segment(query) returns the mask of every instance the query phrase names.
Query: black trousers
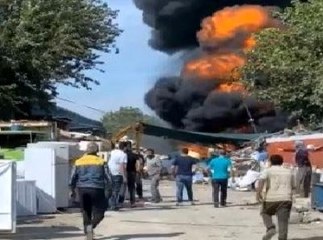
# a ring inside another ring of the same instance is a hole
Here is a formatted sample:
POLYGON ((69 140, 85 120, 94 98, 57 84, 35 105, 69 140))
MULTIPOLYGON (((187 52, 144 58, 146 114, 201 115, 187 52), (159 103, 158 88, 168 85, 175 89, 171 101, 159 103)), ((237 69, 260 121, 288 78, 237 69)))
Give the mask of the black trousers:
POLYGON ((83 216, 83 222, 84 226, 87 226, 92 225, 93 229, 104 219, 104 214, 107 206, 106 201, 104 189, 86 188, 79 188, 80 205, 83 216))
POLYGON ((135 203, 136 185, 136 172, 128 172, 127 175, 127 185, 129 193, 130 199, 130 203, 133 204, 135 203))
POLYGON ((143 188, 142 175, 141 173, 137 173, 136 176, 136 191, 137 195, 139 198, 140 199, 144 198, 143 197, 143 188))
POLYGON ((213 194, 213 200, 215 205, 218 205, 219 203, 219 193, 221 193, 220 202, 222 206, 226 205, 227 196, 228 180, 226 179, 214 179, 212 180, 213 194))

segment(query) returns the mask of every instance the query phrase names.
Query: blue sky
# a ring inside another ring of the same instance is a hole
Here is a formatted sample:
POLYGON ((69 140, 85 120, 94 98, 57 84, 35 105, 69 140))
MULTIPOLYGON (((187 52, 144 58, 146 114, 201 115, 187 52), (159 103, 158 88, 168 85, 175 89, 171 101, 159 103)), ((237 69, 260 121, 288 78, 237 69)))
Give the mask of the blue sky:
POLYGON ((117 21, 119 24, 120 28, 124 30, 123 34, 117 39, 117 44, 120 49, 120 54, 106 54, 102 55, 102 60, 106 63, 100 66, 105 72, 92 71, 88 74, 101 82, 99 86, 93 85, 91 91, 83 89, 74 89, 70 87, 59 86, 60 97, 66 99, 76 102, 77 104, 69 103, 61 100, 57 100, 58 105, 79 113, 87 117, 94 119, 100 119, 103 114, 81 106, 84 105, 107 111, 115 110, 122 106, 132 106, 141 108, 144 112, 151 112, 144 103, 144 95, 154 83, 159 76, 164 75, 169 75, 178 72, 180 64, 178 56, 170 56, 152 49, 148 45, 148 40, 150 36, 150 30, 142 21, 142 14, 134 5, 131 0, 109 0, 109 4, 111 8, 120 10, 117 21))

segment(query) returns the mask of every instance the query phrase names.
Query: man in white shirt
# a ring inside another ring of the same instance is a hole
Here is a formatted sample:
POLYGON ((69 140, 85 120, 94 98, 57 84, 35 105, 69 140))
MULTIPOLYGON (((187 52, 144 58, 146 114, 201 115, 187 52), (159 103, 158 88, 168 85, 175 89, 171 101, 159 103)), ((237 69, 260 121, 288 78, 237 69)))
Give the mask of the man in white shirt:
POLYGON ((257 192, 257 199, 262 202, 262 215, 263 221, 267 229, 267 231, 262 240, 270 240, 276 233, 276 228, 271 217, 276 214, 278 219, 279 240, 287 240, 288 234, 288 225, 292 204, 293 191, 295 188, 295 181, 293 173, 291 169, 283 167, 283 160, 282 156, 278 155, 272 155, 270 158, 270 167, 264 171, 261 175, 257 192))
POLYGON ((118 148, 115 148, 111 151, 110 156, 108 163, 109 168, 112 176, 112 195, 110 201, 110 206, 112 210, 117 211, 119 210, 120 206, 120 199, 121 189, 122 185, 126 182, 127 177, 126 174, 127 156, 125 152, 124 152, 126 148, 126 144, 124 142, 120 142, 118 148))

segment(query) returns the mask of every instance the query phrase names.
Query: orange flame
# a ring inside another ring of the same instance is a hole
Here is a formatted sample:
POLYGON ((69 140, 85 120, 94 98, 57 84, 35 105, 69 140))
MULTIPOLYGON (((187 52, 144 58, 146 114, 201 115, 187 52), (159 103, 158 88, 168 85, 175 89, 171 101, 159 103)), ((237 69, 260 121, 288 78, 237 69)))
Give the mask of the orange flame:
POLYGON ((221 92, 225 92, 229 93, 232 92, 236 92, 245 93, 245 88, 242 83, 237 82, 234 82, 230 83, 226 83, 219 85, 219 86, 216 90, 221 92))
POLYGON ((259 6, 246 5, 226 8, 213 14, 214 15, 203 20, 202 24, 202 28, 197 34, 200 45, 206 54, 198 59, 193 60, 185 64, 182 74, 185 79, 190 78, 217 81, 218 87, 214 90, 222 92, 240 92, 247 93, 242 83, 237 82, 240 76, 237 70, 245 64, 245 58, 244 53, 256 46, 256 41, 252 34, 265 28, 278 26, 278 22, 271 17, 269 9, 259 6))
POLYGON ((243 49, 246 51, 253 49, 256 45, 256 41, 254 37, 251 37, 247 38, 244 42, 243 49))
POLYGON ((193 77, 193 78, 197 77, 201 79, 212 80, 217 79, 221 81, 225 82, 235 77, 235 71, 238 67, 242 67, 245 63, 245 59, 238 55, 233 53, 227 54, 219 54, 209 55, 199 59, 188 62, 185 66, 183 72, 184 77, 189 78, 189 76, 193 77))
POLYGON ((231 152, 237 150, 237 146, 230 144, 218 144, 217 143, 216 148, 221 149, 223 149, 229 152, 231 152))
POLYGON ((189 150, 189 155, 191 155, 195 157, 200 159, 204 158, 208 158, 209 156, 209 148, 204 146, 192 144, 184 144, 179 147, 184 148, 188 148, 189 150))
MULTIPOLYGON (((278 24, 271 18, 267 9, 263 7, 259 6, 244 5, 244 6, 226 8, 222 10, 215 13, 214 15, 203 20, 202 25, 202 30, 198 32, 197 36, 201 45, 204 46, 214 47, 221 44, 221 45, 225 44, 229 41, 231 41, 230 48, 233 42, 235 46, 245 47, 245 42, 246 40, 250 42, 250 38, 251 34, 259 31, 267 27, 271 27, 278 24)), ((247 44, 247 48, 251 45, 247 44)))

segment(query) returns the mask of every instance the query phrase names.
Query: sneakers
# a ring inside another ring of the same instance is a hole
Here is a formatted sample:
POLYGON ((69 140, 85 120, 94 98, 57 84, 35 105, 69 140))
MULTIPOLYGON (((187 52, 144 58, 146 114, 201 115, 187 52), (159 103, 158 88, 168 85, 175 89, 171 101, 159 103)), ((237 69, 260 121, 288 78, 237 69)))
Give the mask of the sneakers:
POLYGON ((221 208, 219 207, 224 208, 227 206, 224 202, 224 204, 220 203, 222 204, 216 203, 214 203, 214 207, 217 208, 221 208))
POLYGON ((85 232, 86 236, 85 240, 93 240, 94 235, 93 233, 93 229, 91 225, 89 225, 85 227, 85 232))
POLYGON ((263 236, 262 240, 271 240, 274 235, 276 235, 276 233, 277 233, 275 228, 271 228, 273 229, 269 229, 265 235, 263 236))

